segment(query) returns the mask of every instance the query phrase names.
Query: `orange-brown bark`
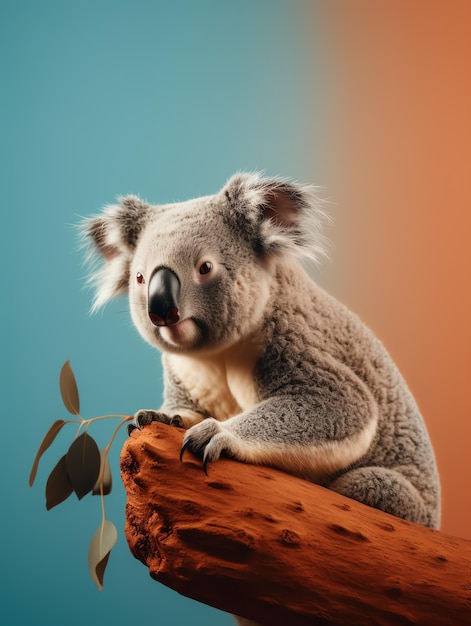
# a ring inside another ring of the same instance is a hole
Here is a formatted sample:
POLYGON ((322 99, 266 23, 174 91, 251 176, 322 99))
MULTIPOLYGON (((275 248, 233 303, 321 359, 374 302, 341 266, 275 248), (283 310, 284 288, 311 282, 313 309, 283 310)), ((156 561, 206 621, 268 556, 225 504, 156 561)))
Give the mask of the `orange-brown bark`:
POLYGON ((471 542, 406 522, 274 469, 244 464, 224 458, 209 466, 206 477, 199 460, 187 453, 180 464, 179 457, 183 431, 155 423, 133 432, 125 444, 121 456, 121 471, 127 494, 126 537, 133 554, 147 566, 152 577, 182 594, 229 612, 247 617, 268 626, 349 625, 458 625, 471 624, 471 542))

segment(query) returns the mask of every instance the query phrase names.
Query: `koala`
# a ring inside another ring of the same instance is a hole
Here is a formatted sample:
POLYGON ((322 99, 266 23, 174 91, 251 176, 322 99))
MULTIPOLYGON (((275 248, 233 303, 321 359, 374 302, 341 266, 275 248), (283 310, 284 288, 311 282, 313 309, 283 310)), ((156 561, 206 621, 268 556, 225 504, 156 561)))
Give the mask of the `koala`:
POLYGON ((438 529, 440 516, 440 488, 433 448, 416 402, 385 347, 353 313, 317 285, 306 272, 303 260, 319 261, 326 249, 322 230, 327 218, 315 187, 238 172, 216 194, 179 203, 152 206, 135 196, 126 196, 83 224, 93 251, 104 258, 104 264, 90 276, 96 288, 94 310, 119 294, 128 294, 132 319, 141 336, 163 354, 165 398, 161 408, 136 411, 131 429, 156 421, 186 428, 181 454, 188 449, 200 457, 205 468, 224 454, 244 462, 273 466, 403 519, 438 529))

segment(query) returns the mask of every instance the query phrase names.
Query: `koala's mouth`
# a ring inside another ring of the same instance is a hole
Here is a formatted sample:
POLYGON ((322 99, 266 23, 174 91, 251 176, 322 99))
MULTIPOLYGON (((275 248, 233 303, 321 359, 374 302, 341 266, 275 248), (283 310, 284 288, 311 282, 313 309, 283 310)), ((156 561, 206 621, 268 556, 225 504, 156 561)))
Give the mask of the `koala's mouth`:
POLYGON ((166 343, 176 347, 190 347, 199 338, 199 331, 198 326, 192 318, 188 318, 168 326, 160 326, 158 331, 163 341, 166 343))

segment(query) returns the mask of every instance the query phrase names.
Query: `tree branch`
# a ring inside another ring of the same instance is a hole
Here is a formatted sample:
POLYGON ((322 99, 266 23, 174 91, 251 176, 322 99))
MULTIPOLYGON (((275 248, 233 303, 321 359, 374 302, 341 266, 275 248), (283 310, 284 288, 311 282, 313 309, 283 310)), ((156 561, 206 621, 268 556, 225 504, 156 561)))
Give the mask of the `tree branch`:
POLYGON ((398 519, 318 486, 273 469, 222 459, 208 467, 208 477, 204 474, 200 461, 188 453, 179 461, 182 430, 154 422, 140 431, 135 430, 125 444, 121 456, 121 471, 128 498, 126 512, 126 538, 133 554, 148 567, 151 577, 184 595, 226 611, 249 618, 267 626, 360 625, 471 625, 471 542, 450 536, 398 519))

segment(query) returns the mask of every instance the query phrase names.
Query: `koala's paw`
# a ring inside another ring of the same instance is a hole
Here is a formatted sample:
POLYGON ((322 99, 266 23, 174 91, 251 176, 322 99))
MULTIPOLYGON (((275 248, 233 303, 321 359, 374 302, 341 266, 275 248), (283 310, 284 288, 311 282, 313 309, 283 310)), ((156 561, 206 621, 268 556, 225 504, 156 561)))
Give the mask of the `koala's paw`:
POLYGON ((138 429, 153 422, 158 422, 171 425, 180 426, 180 416, 176 415, 172 417, 169 416, 164 413, 152 410, 140 410, 135 413, 132 421, 127 428, 129 436, 133 430, 138 429))
POLYGON ((207 466, 209 462, 217 461, 223 451, 231 452, 233 445, 232 446, 233 435, 223 428, 221 423, 213 418, 208 418, 200 423, 190 428, 185 434, 182 447, 180 453, 180 460, 182 460, 184 452, 188 450, 203 460, 203 470, 207 473, 207 466))

